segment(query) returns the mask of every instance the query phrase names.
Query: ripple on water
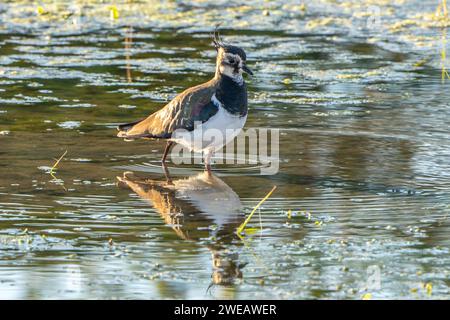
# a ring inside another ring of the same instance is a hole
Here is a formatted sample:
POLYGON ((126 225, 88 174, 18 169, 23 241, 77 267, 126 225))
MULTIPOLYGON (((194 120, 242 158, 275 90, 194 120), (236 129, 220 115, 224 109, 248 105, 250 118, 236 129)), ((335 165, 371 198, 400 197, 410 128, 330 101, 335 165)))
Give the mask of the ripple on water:
POLYGON ((81 122, 79 121, 67 121, 59 123, 57 125, 62 128, 67 129, 75 129, 80 127, 81 126, 81 122))

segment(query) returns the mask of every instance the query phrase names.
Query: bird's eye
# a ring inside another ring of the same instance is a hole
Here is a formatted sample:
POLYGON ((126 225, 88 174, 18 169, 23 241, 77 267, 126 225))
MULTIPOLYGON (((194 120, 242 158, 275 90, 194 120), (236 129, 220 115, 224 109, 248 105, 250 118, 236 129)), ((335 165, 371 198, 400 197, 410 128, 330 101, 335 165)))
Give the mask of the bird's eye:
POLYGON ((233 58, 229 58, 228 60, 230 64, 234 64, 235 63, 235 59, 233 58))

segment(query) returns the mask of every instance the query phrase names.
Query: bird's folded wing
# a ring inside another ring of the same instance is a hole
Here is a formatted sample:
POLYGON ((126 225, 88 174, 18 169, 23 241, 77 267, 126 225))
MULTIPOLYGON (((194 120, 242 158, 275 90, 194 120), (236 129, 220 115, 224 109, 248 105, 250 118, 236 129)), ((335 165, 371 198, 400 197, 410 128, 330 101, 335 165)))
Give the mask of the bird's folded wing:
POLYGON ((183 92, 176 97, 163 108, 140 122, 119 126, 119 137, 130 138, 148 137, 153 138, 169 138, 176 129, 185 129, 189 131, 193 130, 196 121, 204 122, 218 112, 218 106, 211 100, 214 94, 216 89, 213 83, 207 83, 188 89, 183 92))

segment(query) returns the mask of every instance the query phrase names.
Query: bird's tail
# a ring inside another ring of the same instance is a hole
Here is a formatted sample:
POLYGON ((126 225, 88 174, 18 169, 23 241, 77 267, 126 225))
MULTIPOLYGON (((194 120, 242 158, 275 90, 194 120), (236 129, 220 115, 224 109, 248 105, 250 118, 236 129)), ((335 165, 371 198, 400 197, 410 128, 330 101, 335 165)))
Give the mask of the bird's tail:
POLYGON ((125 124, 119 125, 117 128, 119 132, 118 132, 117 136, 121 138, 130 139, 144 138, 148 138, 165 139, 170 138, 171 134, 164 131, 159 120, 159 117, 155 117, 156 114, 152 114, 152 115, 146 118, 133 122, 125 124))
POLYGON ((117 137, 124 138, 130 138, 129 134, 128 136, 128 131, 134 127, 137 124, 144 120, 145 119, 143 119, 129 123, 118 125, 117 128, 118 132, 117 137))
POLYGON ((135 125, 144 120, 145 119, 141 119, 130 123, 122 124, 117 126, 117 130, 120 131, 125 131, 125 132, 129 130, 135 125))

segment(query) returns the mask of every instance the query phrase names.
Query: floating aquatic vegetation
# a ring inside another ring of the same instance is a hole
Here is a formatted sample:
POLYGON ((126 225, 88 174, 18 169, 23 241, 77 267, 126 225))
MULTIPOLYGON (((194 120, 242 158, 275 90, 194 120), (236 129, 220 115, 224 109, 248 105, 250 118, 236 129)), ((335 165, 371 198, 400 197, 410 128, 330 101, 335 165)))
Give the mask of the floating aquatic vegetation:
POLYGON ((378 75, 382 73, 380 70, 372 70, 364 73, 346 74, 339 74, 336 76, 338 80, 339 79, 356 79, 365 78, 378 75))
POLYGON ((426 291, 427 295, 431 296, 432 294, 433 287, 431 282, 427 282, 429 283, 424 284, 424 287, 426 291))
POLYGON ((336 25, 351 27, 351 21, 348 19, 343 18, 325 17, 321 18, 323 17, 312 20, 308 20, 308 21, 306 25, 306 29, 314 29, 331 25, 331 24, 336 25))
POLYGON ((46 12, 45 10, 42 6, 38 6, 36 10, 37 14, 41 15, 48 14, 47 10, 46 12))
POLYGON ((372 294, 370 293, 366 293, 362 296, 362 300, 371 300, 372 298, 372 294))
POLYGON ((119 12, 117 8, 117 6, 113 5, 111 6, 108 7, 108 8, 110 12, 110 16, 111 20, 117 20, 119 17, 119 12))

